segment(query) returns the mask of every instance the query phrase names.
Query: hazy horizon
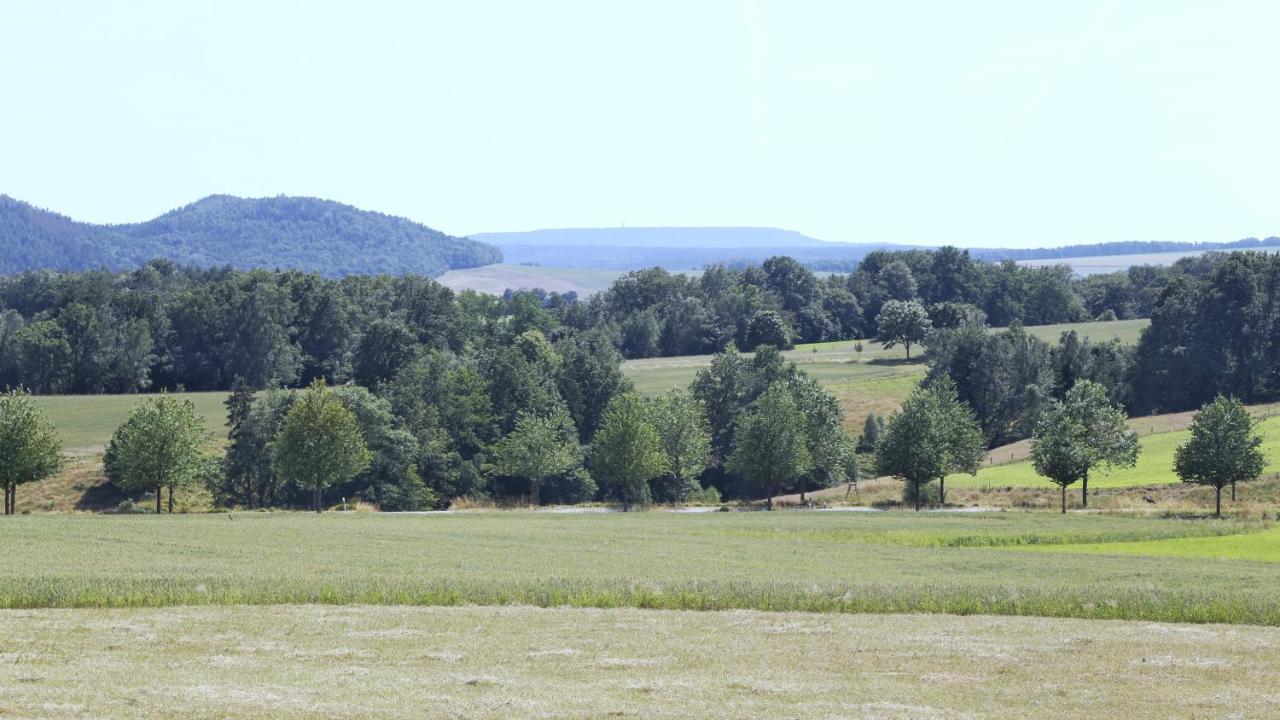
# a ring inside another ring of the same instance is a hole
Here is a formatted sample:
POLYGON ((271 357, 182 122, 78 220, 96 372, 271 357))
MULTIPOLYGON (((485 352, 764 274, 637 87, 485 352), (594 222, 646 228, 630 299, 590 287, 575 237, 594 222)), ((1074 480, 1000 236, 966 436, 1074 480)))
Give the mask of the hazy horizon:
POLYGON ((1142 240, 1215 242, 1280 235, 1277 117, 1270 39, 1280 8, 1266 3, 1086 2, 1051 8, 1012 2, 882 4, 747 2, 608 4, 562 1, 531 5, 494 1, 442 6, 384 2, 349 7, 312 3, 211 3, 179 7, 154 0, 115 7, 86 2, 7 4, 0 8, 0 62, 8 70, 0 107, 0 192, 88 223, 141 222, 211 194, 316 196, 410 219, 454 235, 564 228, 772 226, 827 241, 1015 248, 1142 240))

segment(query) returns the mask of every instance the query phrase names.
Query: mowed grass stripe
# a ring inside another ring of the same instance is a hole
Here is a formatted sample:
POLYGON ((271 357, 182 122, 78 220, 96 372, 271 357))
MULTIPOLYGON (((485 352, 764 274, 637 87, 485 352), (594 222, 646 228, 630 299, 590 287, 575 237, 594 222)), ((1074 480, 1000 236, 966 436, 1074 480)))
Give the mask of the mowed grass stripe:
POLYGON ((567 515, 512 512, 441 516, 265 514, 170 516, 19 516, 0 522, 0 542, 8 551, 0 572, 0 607, 95 607, 281 603, 626 607, 665 609, 992 614, 1280 625, 1280 563, 1061 553, 1035 555, 985 547, 918 546, 877 541, 874 536, 915 533, 961 537, 1059 532, 1059 539, 1098 539, 1127 528, 1132 539, 1202 532, 1207 523, 1138 518, 1059 517, 1016 513, 926 517, 904 513, 853 516, 821 513, 628 514, 567 515))
POLYGON ((1280 526, 1260 532, 1226 535, 1215 537, 1180 538, 1121 542, 1101 542, 1082 544, 1068 544, 1051 547, 1043 546, 1027 546, 1022 549, 1073 553, 1154 556, 1181 558, 1237 559, 1280 563, 1280 526))

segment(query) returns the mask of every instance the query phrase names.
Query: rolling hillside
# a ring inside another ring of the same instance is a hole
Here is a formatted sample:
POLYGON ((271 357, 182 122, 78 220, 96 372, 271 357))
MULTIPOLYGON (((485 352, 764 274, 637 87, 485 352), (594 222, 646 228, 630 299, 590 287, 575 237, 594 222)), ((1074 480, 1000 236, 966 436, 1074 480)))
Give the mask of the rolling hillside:
POLYGON ((0 194, 0 274, 42 269, 69 271, 103 268, 128 270, 156 257, 202 267, 228 265, 238 268, 299 269, 336 277, 356 273, 414 273, 436 276, 450 270, 500 262, 502 253, 492 246, 464 238, 453 237, 411 221, 326 200, 300 197, 242 198, 225 195, 210 196, 146 222, 121 225, 98 225, 79 222, 0 194))

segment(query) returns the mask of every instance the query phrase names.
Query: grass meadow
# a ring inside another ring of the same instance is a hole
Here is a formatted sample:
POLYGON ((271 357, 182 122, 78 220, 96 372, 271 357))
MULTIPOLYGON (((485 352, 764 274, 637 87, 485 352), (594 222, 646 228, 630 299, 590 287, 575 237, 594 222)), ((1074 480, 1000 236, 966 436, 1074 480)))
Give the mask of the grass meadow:
POLYGON ((443 605, 516 605, 701 610, 986 614, 1280 625, 1280 563, 1252 558, 1206 558, 1069 552, 1077 544, 1206 538, 1261 531, 1261 524, 1079 514, 1058 517, 1043 513, 655 513, 567 514, 520 512, 485 512, 438 515, 246 513, 175 516, 17 516, 0 523, 0 542, 8 551, 0 572, 0 608, 53 608, 292 603, 443 605), (1035 554, 1015 550, 1028 545, 1059 547, 1064 551, 1035 554))

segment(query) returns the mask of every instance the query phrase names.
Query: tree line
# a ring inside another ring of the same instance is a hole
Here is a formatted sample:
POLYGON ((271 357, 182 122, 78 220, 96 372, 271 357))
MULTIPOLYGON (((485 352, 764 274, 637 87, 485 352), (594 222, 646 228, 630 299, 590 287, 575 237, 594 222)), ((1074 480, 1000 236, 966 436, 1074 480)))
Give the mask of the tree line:
POLYGON ((738 270, 713 265, 696 277, 652 269, 628 273, 606 291, 583 301, 572 293, 512 292, 497 298, 466 291, 456 294, 424 276, 351 275, 339 280, 302 272, 189 268, 158 259, 130 272, 26 273, 0 278, 0 387, 24 387, 38 393, 121 393, 162 389, 229 390, 237 377, 253 387, 303 387, 318 377, 333 385, 352 381, 370 388, 394 375, 407 361, 434 349, 462 357, 483 354, 528 330, 538 330, 553 341, 593 332, 626 358, 714 353, 733 345, 746 352, 764 344, 786 349, 794 343, 873 337, 882 318, 895 318, 894 308, 924 308, 928 331, 980 318, 990 325, 1035 324, 1149 315, 1155 293, 1170 282, 1171 271, 1143 267, 1109 276, 1074 279, 1066 267, 1033 268, 978 262, 953 247, 932 252, 871 252, 853 273, 821 278, 790 257, 776 257, 738 270))

